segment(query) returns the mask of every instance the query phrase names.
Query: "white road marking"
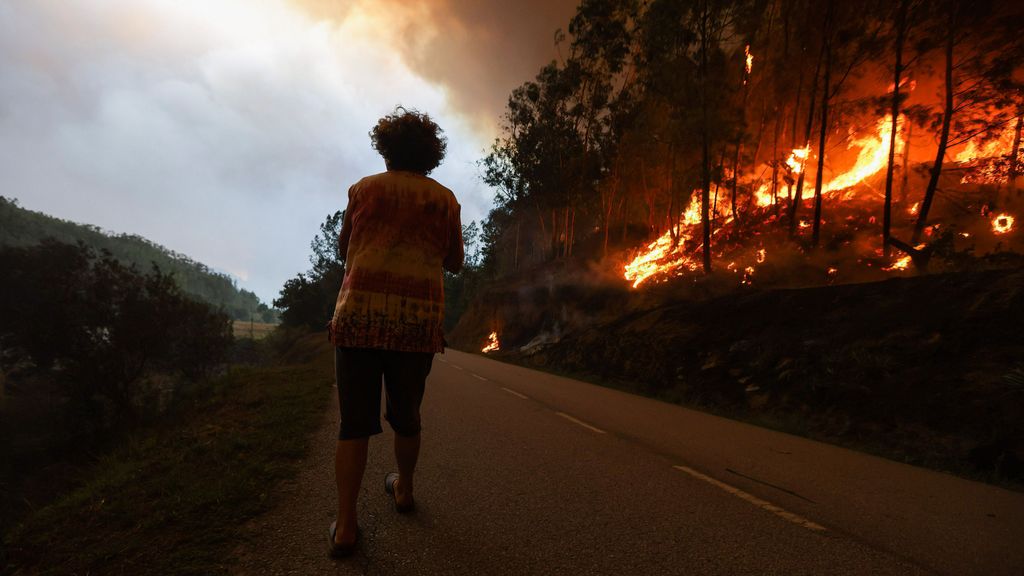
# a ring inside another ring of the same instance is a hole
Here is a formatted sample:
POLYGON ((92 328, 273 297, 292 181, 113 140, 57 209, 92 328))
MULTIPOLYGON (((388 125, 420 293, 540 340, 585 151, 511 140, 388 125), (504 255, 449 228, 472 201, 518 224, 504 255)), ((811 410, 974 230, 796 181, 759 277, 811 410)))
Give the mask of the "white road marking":
POLYGON ((438 360, 442 362, 446 363, 450 362, 448 360, 442 357, 439 357, 438 360))
POLYGON ((511 389, 505 387, 501 387, 501 389, 509 393, 522 399, 529 399, 529 397, 521 393, 511 389))
POLYGON ((472 374, 472 376, 480 380, 484 381, 488 381, 488 379, 484 377, 480 376, 476 374, 472 374))
POLYGON ((727 492, 797 525, 816 532, 826 532, 826 528, 805 518, 759 498, 735 487, 703 474, 691 468, 684 466, 677 465, 673 467, 698 479, 713 485, 727 492))
POLYGON ((578 419, 570 415, 556 410, 556 414, 570 421, 588 429, 597 433, 603 434, 607 433, 604 430, 600 429, 578 419))
POLYGON ((452 367, 461 371, 463 368, 457 365, 453 364, 451 364, 452 367))

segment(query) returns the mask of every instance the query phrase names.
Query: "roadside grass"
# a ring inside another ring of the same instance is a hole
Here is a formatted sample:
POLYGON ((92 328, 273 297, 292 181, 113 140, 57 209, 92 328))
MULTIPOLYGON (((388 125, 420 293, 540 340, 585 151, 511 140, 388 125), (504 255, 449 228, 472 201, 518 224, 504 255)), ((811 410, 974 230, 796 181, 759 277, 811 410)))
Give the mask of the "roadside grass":
POLYGON ((279 481, 293 476, 329 398, 334 373, 323 334, 304 336, 289 347, 286 365, 232 367, 167 418, 130 438, 121 448, 98 460, 81 487, 29 516, 4 542, 9 563, 3 572, 21 574, 212 574, 228 572, 230 552, 238 542, 239 526, 272 506, 272 491, 279 481))
POLYGON ((249 338, 259 340, 267 337, 277 328, 278 324, 252 322, 240 320, 234 320, 232 324, 233 333, 234 337, 239 339, 244 338, 249 338))

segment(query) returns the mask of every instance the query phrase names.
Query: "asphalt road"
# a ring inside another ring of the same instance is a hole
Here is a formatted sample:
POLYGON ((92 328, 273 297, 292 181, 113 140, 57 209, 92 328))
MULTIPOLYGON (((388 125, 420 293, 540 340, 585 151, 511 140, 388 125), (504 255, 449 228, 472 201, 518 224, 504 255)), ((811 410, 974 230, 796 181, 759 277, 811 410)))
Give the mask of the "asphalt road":
POLYGON ((299 478, 283 487, 279 507, 244 528, 251 542, 237 550, 235 574, 690 574, 875 574, 1024 575, 1024 495, 690 410, 684 408, 451 350, 435 360, 423 408, 424 438, 417 484, 418 512, 408 517, 395 514, 383 489, 383 475, 393 469, 390 431, 373 439, 360 502, 361 548, 353 558, 335 562, 326 557, 326 531, 335 507, 332 462, 337 412, 332 403, 299 478))

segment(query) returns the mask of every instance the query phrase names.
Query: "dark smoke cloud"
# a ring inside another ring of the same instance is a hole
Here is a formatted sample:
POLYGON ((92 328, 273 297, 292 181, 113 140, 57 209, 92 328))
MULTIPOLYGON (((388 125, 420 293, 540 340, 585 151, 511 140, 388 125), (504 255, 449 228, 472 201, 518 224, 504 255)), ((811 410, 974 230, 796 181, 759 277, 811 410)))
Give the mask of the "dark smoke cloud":
MULTIPOLYGON (((402 27, 400 50, 410 66, 427 79, 445 86, 454 107, 462 111, 478 129, 495 135, 509 95, 515 87, 533 78, 542 66, 559 57, 554 40, 556 29, 567 30, 569 21, 579 4, 578 0, 521 0, 514 2, 499 0, 421 0, 417 2, 398 0, 376 0, 386 6, 395 25, 402 27)), ((344 18, 348 4, 323 0, 296 0, 315 17, 329 19, 344 18)))

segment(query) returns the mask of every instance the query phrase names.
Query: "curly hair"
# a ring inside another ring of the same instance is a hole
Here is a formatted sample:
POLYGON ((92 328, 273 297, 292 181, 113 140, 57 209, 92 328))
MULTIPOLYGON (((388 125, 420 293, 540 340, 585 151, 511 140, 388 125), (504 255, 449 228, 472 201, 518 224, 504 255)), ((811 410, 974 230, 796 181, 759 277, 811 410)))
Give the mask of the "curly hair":
POLYGON ((393 113, 381 118, 369 134, 373 146, 385 160, 389 169, 410 171, 426 175, 440 164, 446 153, 447 141, 442 130, 427 114, 397 106, 393 113))

